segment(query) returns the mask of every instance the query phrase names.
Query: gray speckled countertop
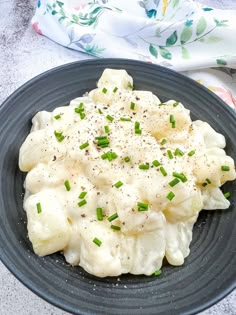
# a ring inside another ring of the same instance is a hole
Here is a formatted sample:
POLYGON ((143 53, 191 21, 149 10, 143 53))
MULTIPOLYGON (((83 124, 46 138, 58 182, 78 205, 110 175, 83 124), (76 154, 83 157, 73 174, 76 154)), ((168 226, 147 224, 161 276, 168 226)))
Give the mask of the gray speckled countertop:
MULTIPOLYGON (((32 0, 0 0, 0 103, 17 88, 24 83, 35 76, 53 67, 73 61, 91 58, 84 54, 69 50, 56 44, 44 37, 38 35, 31 29, 30 20, 33 14, 36 1, 32 0)), ((66 315, 67 313, 60 310, 41 299, 34 294, 25 287, 0 263, 0 315, 13 315, 17 314, 24 315, 66 315)), ((201 315, 236 315, 236 290, 220 302, 209 309, 201 313, 201 315)), ((204 4, 209 5, 213 3, 220 8, 236 8, 236 3, 231 0, 215 0, 207 1, 201 0, 204 4)))

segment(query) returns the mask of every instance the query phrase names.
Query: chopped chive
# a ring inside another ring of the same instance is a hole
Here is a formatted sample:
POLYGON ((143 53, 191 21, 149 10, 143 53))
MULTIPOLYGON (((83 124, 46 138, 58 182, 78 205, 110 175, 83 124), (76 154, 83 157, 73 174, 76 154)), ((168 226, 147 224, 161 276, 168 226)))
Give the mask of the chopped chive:
POLYGON ((163 168, 161 165, 160 170, 163 176, 167 176, 167 173, 165 169, 164 170, 164 166, 163 168))
POLYGON ((54 131, 54 134, 58 142, 62 142, 63 141, 65 137, 62 133, 63 132, 60 132, 54 131))
POLYGON ((124 158, 124 160, 127 164, 130 160, 130 159, 128 156, 124 158))
POLYGON ((80 113, 80 119, 82 120, 86 117, 85 113, 80 113))
POLYGON ((102 244, 102 241, 95 237, 93 240, 93 244, 94 242, 99 248, 102 244))
POLYGON ((54 119, 59 120, 61 117, 61 115, 59 114, 55 116, 54 115, 54 119))
POLYGON ((211 184, 211 183, 210 179, 206 178, 206 182, 209 184, 211 184))
POLYGON ((131 121, 131 118, 128 118, 122 117, 121 116, 120 121, 131 121))
POLYGON ((169 186, 173 187, 179 183, 181 181, 177 178, 173 179, 170 183, 169 181, 169 186))
POLYGON ((102 110, 100 109, 98 109, 99 114, 103 114, 102 110))
POLYGON ((162 139, 161 143, 159 144, 163 145, 167 143, 167 140, 166 139, 162 139))
POLYGON ((167 150, 167 152, 169 159, 173 159, 173 155, 171 151, 172 150, 167 150))
POLYGON ((133 89, 133 85, 129 82, 128 81, 127 87, 131 89, 132 91, 133 89))
POLYGON ((186 182, 187 181, 187 177, 182 173, 179 173, 173 172, 172 175, 177 178, 181 180, 182 182, 186 182))
POLYGON ((119 231, 121 230, 121 227, 114 225, 109 226, 111 227, 111 229, 119 231))
POLYGON ((104 136, 99 136, 95 137, 95 140, 101 140, 108 139, 106 135, 104 136))
POLYGON ((40 214, 42 211, 41 203, 37 203, 36 205, 37 209, 37 213, 40 214))
POLYGON ((222 165, 221 168, 222 171, 230 171, 230 167, 225 165, 222 165))
POLYGON ((118 89, 116 86, 113 90, 113 93, 116 93, 118 89))
POLYGON ((160 276, 162 272, 161 270, 157 270, 152 274, 155 276, 160 276))
POLYGON ((107 115, 106 118, 108 120, 112 122, 114 119, 111 115, 107 115))
POLYGON ((111 222, 118 218, 118 214, 116 213, 114 213, 114 214, 109 217, 108 216, 108 221, 111 222))
POLYGON ((80 114, 84 112, 84 108, 76 108, 74 109, 75 113, 76 113, 80 114))
POLYGON ((78 201, 78 206, 81 207, 85 205, 86 203, 87 205, 87 201, 84 199, 82 200, 79 202, 78 201))
POLYGON ((140 129, 135 129, 135 134, 142 134, 142 130, 140 129))
POLYGON ((103 212, 102 208, 97 208, 96 210, 97 218, 99 221, 103 221, 103 212))
POLYGON ((119 181, 113 185, 117 188, 120 188, 123 184, 123 182, 119 181))
POLYGON ((226 199, 230 197, 231 195, 231 193, 230 192, 226 192, 225 194, 224 192, 224 196, 226 199))
POLYGON ((202 185, 204 187, 206 187, 208 185, 205 181, 202 185))
POLYGON ((83 192, 85 191, 81 192, 79 196, 78 197, 79 199, 83 199, 87 194, 87 192, 83 192))
POLYGON ((70 184, 68 180, 67 179, 64 183, 64 185, 67 191, 70 191, 71 189, 70 184))
POLYGON ((176 122, 174 122, 176 121, 172 122, 172 128, 176 128, 176 122))
POLYGON ((183 156, 184 154, 184 152, 178 148, 176 148, 174 155, 177 156, 183 156))
POLYGON ((104 153, 101 157, 103 160, 108 159, 110 161, 111 161, 117 158, 119 156, 114 152, 111 151, 109 152, 104 153))
POLYGON ((139 202, 137 203, 138 209, 138 211, 147 211, 148 209, 148 204, 147 203, 139 202))
POLYGON ((89 146, 89 144, 90 143, 86 142, 79 146, 80 149, 82 150, 89 146))
POLYGON ((193 156, 195 154, 195 150, 191 150, 188 154, 188 156, 193 156))
POLYGON ((102 91, 105 95, 107 93, 107 89, 104 87, 102 90, 102 91))
POLYGON ((175 196, 175 195, 171 190, 166 197, 167 199, 171 201, 175 196))
POLYGON ((157 167, 161 165, 161 163, 157 160, 155 160, 151 163, 156 167, 157 167))
POLYGON ((135 129, 140 129, 140 122, 135 122, 135 129))
POLYGON ((104 129, 106 133, 109 133, 110 131, 110 129, 108 125, 104 126, 104 129))
POLYGON ((176 122, 175 121, 174 115, 172 115, 172 113, 169 117, 169 119, 170 123, 176 122))
POLYGON ((135 103, 133 102, 131 102, 130 107, 130 109, 134 110, 135 108, 135 103))
POLYGON ((159 103, 158 106, 162 106, 166 105, 166 103, 159 103))
POLYGON ((173 107, 177 107, 179 104, 179 102, 175 102, 174 104, 173 102, 173 107))
POLYGON ((139 169, 144 170, 148 170, 149 168, 149 164, 147 163, 145 164, 141 164, 139 165, 139 169))

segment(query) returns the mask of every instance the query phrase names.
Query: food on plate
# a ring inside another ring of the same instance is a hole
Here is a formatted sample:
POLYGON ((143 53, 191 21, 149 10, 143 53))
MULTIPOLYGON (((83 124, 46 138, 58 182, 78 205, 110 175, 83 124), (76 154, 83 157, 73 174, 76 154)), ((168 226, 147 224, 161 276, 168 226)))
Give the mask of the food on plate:
POLYGON ((189 111, 179 102, 172 100, 162 103, 152 92, 133 90, 133 80, 125 70, 106 69, 99 80, 96 88, 84 96, 72 100, 69 105, 56 108, 53 112, 41 111, 34 116, 32 130, 20 148, 19 163, 21 171, 28 172, 25 182, 24 208, 27 214, 29 238, 37 255, 42 256, 61 251, 69 264, 82 266, 87 272, 99 277, 116 276, 126 273, 151 275, 155 273, 159 275, 164 256, 174 266, 182 265, 189 254, 193 227, 201 210, 228 209, 230 192, 223 194, 219 187, 226 182, 236 179, 234 160, 224 152, 225 142, 224 136, 218 133, 206 122, 191 120, 189 111))

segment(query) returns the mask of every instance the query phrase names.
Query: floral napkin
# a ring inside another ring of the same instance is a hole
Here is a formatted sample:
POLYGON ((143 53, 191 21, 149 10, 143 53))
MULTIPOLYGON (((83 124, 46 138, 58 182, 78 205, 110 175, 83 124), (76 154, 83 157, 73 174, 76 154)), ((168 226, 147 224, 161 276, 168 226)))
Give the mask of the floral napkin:
POLYGON ((38 0, 35 14, 32 20, 33 27, 39 33, 68 48, 74 49, 98 57, 114 57, 140 60, 161 65, 179 71, 185 71, 185 74, 207 86, 226 101, 232 107, 236 109, 236 101, 233 95, 236 91, 236 80, 235 73, 218 71, 198 70, 213 67, 221 67, 236 68, 236 10, 221 10, 208 7, 191 0, 145 0, 141 1, 131 0, 78 0, 66 0, 62 1, 46 0, 38 0))

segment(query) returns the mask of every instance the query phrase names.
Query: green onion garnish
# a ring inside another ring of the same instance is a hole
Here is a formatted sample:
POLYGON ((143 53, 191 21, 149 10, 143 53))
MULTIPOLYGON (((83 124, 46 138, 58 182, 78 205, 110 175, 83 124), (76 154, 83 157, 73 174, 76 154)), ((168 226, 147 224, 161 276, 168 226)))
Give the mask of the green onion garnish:
POLYGON ((116 213, 114 213, 114 214, 109 217, 108 216, 108 221, 111 222, 116 219, 118 218, 118 214, 116 213))
POLYGON ((119 231, 121 230, 121 227, 113 225, 109 226, 111 227, 111 229, 119 231))
POLYGON ((120 188, 123 184, 123 182, 119 181, 114 184, 114 185, 116 188, 120 188))
POLYGON ((133 102, 131 102, 130 107, 130 109, 134 110, 135 108, 135 103, 133 102))
POLYGON ((105 95, 107 93, 107 89, 104 87, 102 90, 102 91, 105 95))
POLYGON ((54 115, 54 119, 59 120, 61 117, 61 115, 59 114, 55 116, 54 115))
POLYGON ((37 203, 36 205, 37 209, 37 213, 40 214, 42 211, 41 203, 37 203))
POLYGON ((167 176, 167 173, 165 169, 164 170, 164 166, 163 168, 161 165, 160 170, 163 176, 167 176))
POLYGON ((135 122, 135 129, 140 129, 140 122, 135 122))
POLYGON ((102 242, 102 241, 95 237, 93 240, 93 244, 94 242, 99 248, 101 246, 102 242))
POLYGON ((177 156, 183 156, 184 154, 184 152, 178 148, 176 148, 174 155, 177 156))
POLYGON ((139 202, 137 203, 138 209, 138 211, 147 211, 148 209, 148 204, 147 203, 139 202))
POLYGON ((135 134, 142 134, 142 130, 140 129, 135 129, 135 134))
POLYGON ((116 93, 118 89, 116 86, 113 90, 113 93, 116 93))
POLYGON ((80 117, 82 121, 86 116, 85 113, 80 113, 80 117))
POLYGON ((82 150, 89 146, 89 144, 90 143, 86 142, 78 147, 82 150))
POLYGON ((103 114, 102 110, 100 109, 98 109, 99 114, 103 114))
POLYGON ((230 192, 226 192, 225 194, 224 192, 224 197, 227 198, 228 198, 232 195, 231 194, 230 192))
POLYGON ((172 124, 172 128, 176 128, 176 123, 175 120, 172 124))
POLYGON ((97 218, 99 221, 103 221, 103 212, 102 208, 97 208, 96 210, 97 218))
POLYGON ((141 164, 139 165, 139 169, 144 170, 148 170, 149 168, 149 164, 147 163, 145 164, 141 164))
POLYGON ((111 115, 107 115, 106 118, 108 120, 112 122, 114 119, 111 115))
POLYGON ((174 115, 172 115, 172 113, 169 117, 169 119, 170 123, 176 122, 175 121, 174 115))
POLYGON ((163 145, 167 143, 167 140, 166 139, 162 139, 161 143, 159 144, 163 145))
POLYGON ((173 155, 171 151, 172 150, 167 150, 167 152, 169 159, 173 159, 173 155))
POLYGON ((108 159, 110 161, 111 161, 117 158, 119 156, 114 152, 111 151, 109 152, 104 153, 101 157, 103 160, 108 159))
POLYGON ((155 160, 151 163, 156 167, 157 167, 161 165, 161 163, 157 160, 155 160))
POLYGON ((110 129, 108 125, 104 126, 104 129, 106 133, 109 133, 110 131, 110 129))
POLYGON ((70 191, 71 189, 70 184, 68 180, 67 179, 64 183, 64 185, 67 191, 70 191))
POLYGON ((63 141, 65 137, 62 133, 63 132, 60 132, 54 131, 54 134, 58 142, 62 142, 63 141))
POLYGON ((206 182, 209 184, 211 184, 211 183, 210 179, 206 178, 206 182))
POLYGON ((124 158, 124 160, 126 163, 130 161, 130 158, 128 156, 124 158))
POLYGON ((167 199, 171 201, 175 196, 175 195, 171 190, 166 197, 167 199))
POLYGON ((131 89, 132 91, 133 89, 133 85, 129 82, 128 81, 127 87, 131 89))
POLYGON ((87 205, 87 201, 84 199, 82 200, 79 202, 78 201, 78 206, 81 207, 85 205, 86 203, 87 205))
POLYGON ((79 199, 83 199, 87 194, 87 192, 84 192, 84 191, 80 193, 78 197, 79 199))
POLYGON ((152 274, 155 276, 160 276, 162 272, 161 270, 157 270, 152 274))
POLYGON ((230 167, 225 165, 222 165, 221 168, 222 171, 230 171, 230 167))
POLYGON ((181 181, 177 178, 173 179, 170 183, 169 181, 169 186, 173 187, 179 183, 181 181))
POLYGON ((182 182, 186 182, 187 181, 187 177, 182 173, 179 173, 173 172, 172 175, 177 178, 181 180, 182 182))
POLYGON ((175 102, 174 104, 173 102, 173 107, 177 107, 179 104, 179 102, 175 102))
POLYGON ((191 150, 188 154, 188 156, 193 156, 195 154, 195 150, 191 150))
POLYGON ((127 121, 127 122, 131 121, 131 118, 128 118, 122 117, 121 116, 120 121, 127 121))

